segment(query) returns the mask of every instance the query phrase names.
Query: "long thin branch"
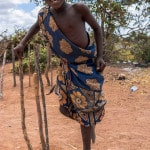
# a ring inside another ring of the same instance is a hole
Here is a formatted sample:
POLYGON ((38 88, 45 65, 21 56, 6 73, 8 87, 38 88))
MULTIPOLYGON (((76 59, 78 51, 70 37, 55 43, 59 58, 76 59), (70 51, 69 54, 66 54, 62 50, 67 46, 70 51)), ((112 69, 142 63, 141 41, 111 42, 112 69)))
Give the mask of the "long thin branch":
POLYGON ((3 58, 3 62, 1 72, 0 85, 0 98, 3 97, 3 80, 4 74, 4 70, 6 59, 7 50, 5 50, 3 58))
POLYGON ((16 87, 16 78, 15 65, 15 57, 14 52, 13 48, 14 50, 14 46, 13 44, 11 48, 12 52, 12 57, 13 71, 13 77, 14 83, 14 87, 16 87))
MULTIPOLYGON (((48 74, 50 67, 50 60, 51 62, 50 58, 51 60, 50 54, 51 56, 49 46, 47 44, 47 59, 46 57, 47 61, 45 72, 45 76, 47 81, 48 86, 50 86, 50 81, 48 75, 48 74)), ((51 80, 51 82, 52 82, 52 81, 51 80)))
POLYGON ((30 62, 31 64, 30 57, 30 52, 31 52, 30 48, 30 44, 28 44, 28 66, 29 78, 29 88, 31 85, 31 65, 30 62))
POLYGON ((19 59, 19 70, 20 84, 20 96, 21 110, 21 119, 22 129, 24 137, 25 140, 28 148, 28 150, 32 150, 32 146, 30 142, 30 140, 27 133, 26 124, 25 120, 26 114, 25 113, 24 98, 24 94, 23 79, 23 72, 22 59, 19 59))
POLYGON ((35 59, 36 65, 35 63, 37 72, 38 75, 38 78, 40 82, 40 88, 41 90, 42 102, 44 115, 45 131, 46 143, 46 149, 44 150, 49 150, 49 143, 48 128, 47 118, 46 105, 44 91, 43 81, 42 80, 40 68, 39 55, 38 50, 39 52, 39 48, 38 44, 35 48, 34 53, 35 51, 35 59))
POLYGON ((42 146, 42 150, 45 150, 45 143, 43 131, 43 126, 42 115, 40 103, 39 94, 39 82, 38 78, 37 73, 34 73, 33 76, 34 83, 35 93, 36 102, 37 108, 38 119, 39 129, 40 138, 42 146))

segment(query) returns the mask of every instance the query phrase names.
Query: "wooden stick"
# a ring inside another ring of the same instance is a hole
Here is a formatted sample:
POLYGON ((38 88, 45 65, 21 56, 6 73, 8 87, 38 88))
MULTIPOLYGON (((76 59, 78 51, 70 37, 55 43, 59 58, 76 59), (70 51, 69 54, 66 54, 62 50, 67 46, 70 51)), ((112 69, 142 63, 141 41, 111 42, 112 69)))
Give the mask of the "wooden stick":
POLYGON ((42 99, 43 110, 44 116, 45 130, 46 145, 46 146, 45 150, 49 150, 49 143, 48 128, 47 118, 46 105, 44 91, 43 81, 42 80, 40 68, 39 57, 39 52, 38 54, 39 48, 40 47, 36 45, 34 52, 36 53, 34 53, 35 55, 35 62, 37 63, 35 63, 38 76, 38 78, 40 82, 40 86, 42 99))
POLYGON ((50 86, 50 81, 48 75, 48 74, 50 67, 50 60, 51 62, 50 57, 51 54, 50 53, 49 44, 47 44, 47 62, 45 71, 45 75, 47 82, 48 86, 50 86))
POLYGON ((23 79, 23 72, 22 59, 19 59, 19 70, 20 84, 20 96, 21 110, 21 119, 22 129, 24 137, 25 140, 28 148, 28 150, 32 150, 32 146, 29 139, 27 132, 25 119, 26 115, 25 113, 24 98, 24 94, 23 79))
POLYGON ((42 116, 40 103, 39 94, 39 82, 38 78, 37 73, 34 73, 33 76, 34 83, 35 93, 36 102, 37 108, 38 120, 39 130, 40 138, 42 146, 42 150, 45 150, 46 145, 45 144, 44 136, 43 131, 43 125, 42 116))
POLYGON ((53 87, 53 72, 52 59, 52 52, 50 48, 50 44, 48 45, 49 47, 49 51, 51 51, 50 58, 50 67, 51 79, 51 87, 53 87))
POLYGON ((31 85, 31 73, 30 60, 30 44, 28 44, 28 67, 29 79, 29 88, 31 85))
POLYGON ((14 46, 13 44, 11 48, 12 52, 12 57, 13 71, 13 75, 14 87, 16 87, 16 77, 15 64, 15 59, 14 50, 14 46))
POLYGON ((1 74, 0 83, 0 98, 4 97, 3 96, 3 80, 4 74, 4 70, 6 59, 7 50, 5 50, 3 58, 3 62, 1 70, 1 74))

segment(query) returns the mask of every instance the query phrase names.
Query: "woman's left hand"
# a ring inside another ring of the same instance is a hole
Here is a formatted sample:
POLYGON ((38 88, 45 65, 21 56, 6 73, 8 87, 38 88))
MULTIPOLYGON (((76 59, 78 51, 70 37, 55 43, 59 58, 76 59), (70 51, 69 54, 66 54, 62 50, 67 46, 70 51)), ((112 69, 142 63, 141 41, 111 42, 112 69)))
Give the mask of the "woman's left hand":
POLYGON ((102 57, 97 57, 96 60, 96 70, 99 72, 103 72, 103 70, 104 70, 106 66, 106 62, 104 61, 102 57))

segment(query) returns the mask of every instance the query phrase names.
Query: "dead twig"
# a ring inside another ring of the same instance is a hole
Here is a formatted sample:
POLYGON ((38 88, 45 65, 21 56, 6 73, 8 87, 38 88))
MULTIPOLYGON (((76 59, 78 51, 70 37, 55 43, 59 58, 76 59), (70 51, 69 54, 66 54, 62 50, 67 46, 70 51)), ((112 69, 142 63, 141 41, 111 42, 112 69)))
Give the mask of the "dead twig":
POLYGON ((39 47, 37 44, 34 50, 35 54, 34 52, 35 56, 35 63, 37 74, 38 74, 38 78, 40 82, 40 86, 42 99, 43 110, 44 118, 45 132, 46 143, 46 147, 45 150, 49 150, 49 143, 48 128, 47 118, 46 105, 44 91, 43 81, 42 80, 40 68, 39 57, 39 52, 38 54, 39 48, 39 47))
POLYGON ((23 72, 22 59, 19 59, 19 70, 20 84, 20 96, 21 110, 21 119, 22 129, 24 137, 25 140, 28 148, 28 150, 32 150, 32 146, 30 142, 30 140, 27 133, 26 124, 25 120, 26 114, 25 113, 24 98, 24 94, 23 79, 23 72))
POLYGON ((29 77, 29 88, 31 85, 31 69, 30 62, 31 64, 30 59, 30 52, 31 52, 30 48, 30 44, 28 44, 28 65, 29 77))
POLYGON ((12 52, 12 57, 13 71, 13 77, 14 83, 14 87, 16 87, 16 77, 15 64, 15 59, 14 50, 14 46, 13 44, 11 48, 12 52))
POLYGON ((37 73, 34 73, 33 76, 34 83, 35 93, 36 102, 37 108, 38 119, 39 129, 40 138, 42 146, 42 150, 45 150, 45 143, 43 131, 43 126, 42 115, 40 103, 39 94, 39 82, 38 78, 37 73))
POLYGON ((7 50, 5 50, 3 57, 3 62, 1 72, 0 85, 0 98, 4 97, 3 96, 3 86, 4 74, 4 70, 6 59, 7 50))
MULTIPOLYGON (((47 62, 45 71, 45 75, 47 82, 48 86, 50 86, 50 81, 48 75, 48 74, 50 67, 51 56, 49 46, 49 44, 47 44, 47 62)), ((51 82, 52 82, 52 81, 51 80, 51 82)))

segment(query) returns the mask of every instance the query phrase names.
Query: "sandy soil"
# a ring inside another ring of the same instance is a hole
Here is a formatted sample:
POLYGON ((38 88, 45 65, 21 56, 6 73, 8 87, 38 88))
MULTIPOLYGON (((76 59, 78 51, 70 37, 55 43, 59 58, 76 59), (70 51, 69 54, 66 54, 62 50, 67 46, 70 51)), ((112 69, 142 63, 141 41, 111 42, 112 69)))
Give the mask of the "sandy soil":
MULTIPOLYGON (((140 69, 142 68, 132 68, 129 66, 120 66, 108 65, 104 72, 105 78, 105 83, 103 89, 108 103, 105 108, 106 108, 106 114, 101 123, 97 125, 96 130, 97 136, 96 143, 92 145, 92 150, 150 150, 150 91, 150 68, 140 69), (118 76, 121 72, 126 76, 126 80, 117 80, 118 76), (138 90, 134 92, 130 92, 130 87, 134 85, 137 86, 138 90)), ((12 64, 6 64, 5 69, 4 79, 3 86, 3 98, 0 99, 0 150, 28 150, 23 136, 21 125, 21 117, 19 85, 19 78, 17 75, 16 80, 17 84, 15 88, 13 85, 13 77, 10 71, 12 64)), ((54 93, 51 95, 45 95, 47 108, 48 124, 50 147, 51 150, 82 150, 82 144, 80 132, 80 127, 78 123, 62 115, 59 111, 59 107, 57 97, 54 93)), ((31 82, 31 86, 29 88, 29 78, 26 74, 24 77, 24 88, 26 115, 26 120, 27 130, 34 150, 40 150, 41 148, 40 140, 39 135, 37 114, 34 91, 33 82, 31 82)), ((45 94, 49 92, 49 88, 46 84, 45 76, 43 77, 45 90, 44 90, 45 94)))

